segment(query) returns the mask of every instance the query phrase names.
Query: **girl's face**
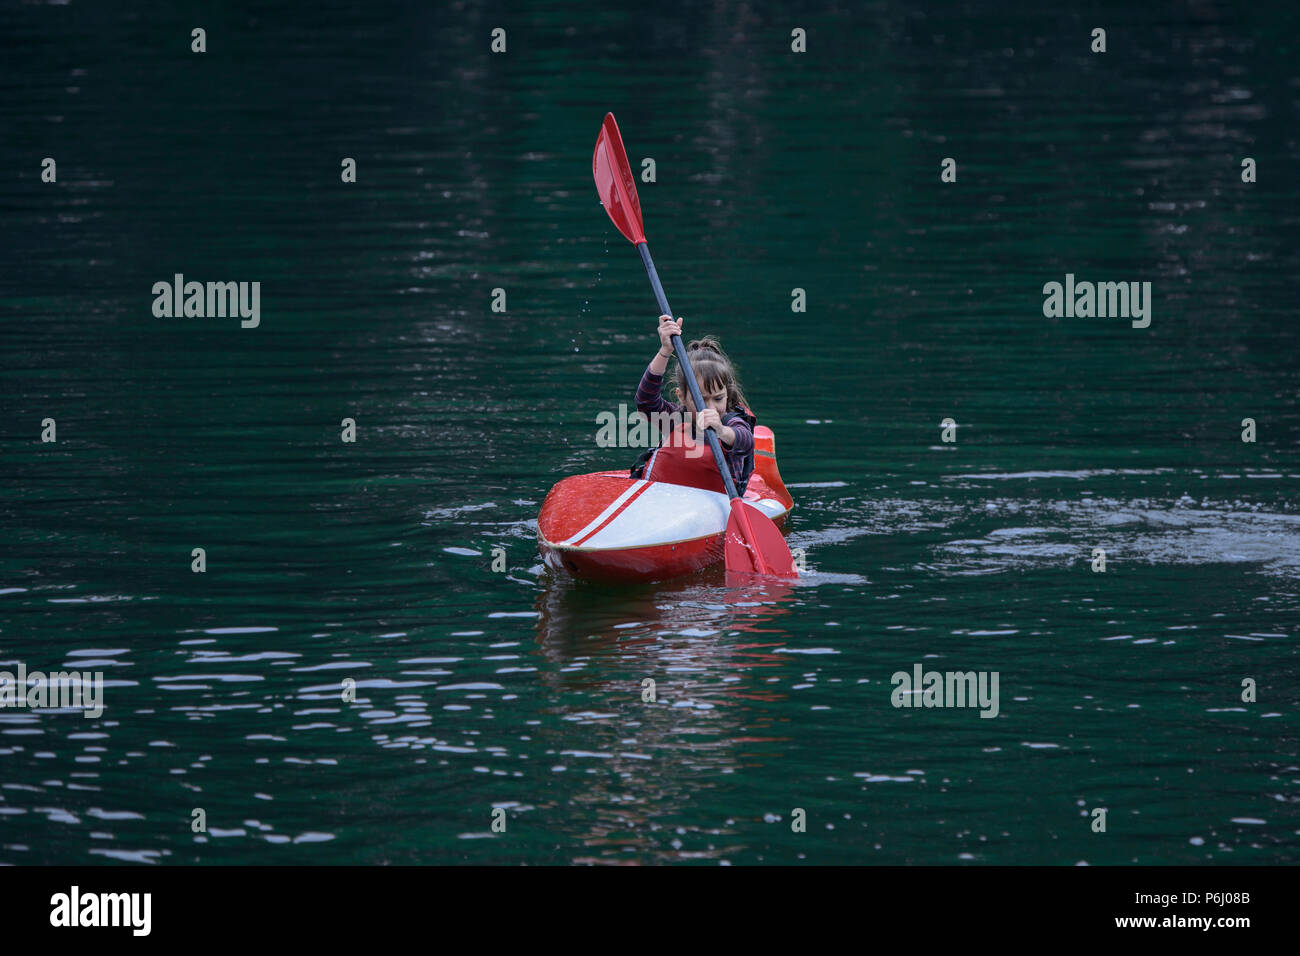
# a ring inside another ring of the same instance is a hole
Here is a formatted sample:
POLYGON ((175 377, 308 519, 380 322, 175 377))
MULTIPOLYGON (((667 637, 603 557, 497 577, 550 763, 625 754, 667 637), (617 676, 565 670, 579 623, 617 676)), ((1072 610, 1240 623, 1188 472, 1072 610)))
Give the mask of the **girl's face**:
MULTIPOLYGON (((727 391, 725 386, 719 383, 710 383, 708 386, 701 384, 701 392, 707 407, 713 409, 721 416, 726 412, 727 391)), ((678 401, 684 404, 688 411, 693 417, 697 411, 690 394, 683 395, 682 390, 678 388, 677 393, 678 401)))

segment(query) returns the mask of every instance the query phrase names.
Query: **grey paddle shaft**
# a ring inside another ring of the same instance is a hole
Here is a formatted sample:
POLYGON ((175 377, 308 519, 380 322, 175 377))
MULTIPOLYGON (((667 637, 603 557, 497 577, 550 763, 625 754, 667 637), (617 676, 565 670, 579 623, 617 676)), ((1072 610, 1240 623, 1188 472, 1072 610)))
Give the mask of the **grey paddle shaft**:
MULTIPOLYGON (((684 372, 684 377, 696 409, 703 410, 706 406, 680 336, 674 335, 672 339, 675 354, 684 372)), ((728 497, 733 499, 739 497, 730 469, 726 462, 717 433, 710 428, 705 430, 705 434, 727 491, 728 497)), ((662 314, 672 315, 671 311, 648 249, 648 244, 643 241, 636 245, 642 259, 662 314)))

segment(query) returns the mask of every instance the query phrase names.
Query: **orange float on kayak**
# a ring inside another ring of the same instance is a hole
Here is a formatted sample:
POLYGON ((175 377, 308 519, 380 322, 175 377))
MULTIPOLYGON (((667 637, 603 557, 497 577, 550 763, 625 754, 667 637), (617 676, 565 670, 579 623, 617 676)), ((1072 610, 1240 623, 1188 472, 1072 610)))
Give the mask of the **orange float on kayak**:
MULTIPOLYGON (((547 495, 538 517, 538 542, 546 565, 585 578, 612 581, 646 580, 672 577, 696 571, 724 559, 724 536, 731 509, 727 495, 714 490, 660 481, 630 478, 626 469, 573 476, 558 482, 547 495)), ((775 458, 774 437, 769 427, 755 427, 755 467, 742 500, 780 524, 794 504, 780 477, 775 458)))

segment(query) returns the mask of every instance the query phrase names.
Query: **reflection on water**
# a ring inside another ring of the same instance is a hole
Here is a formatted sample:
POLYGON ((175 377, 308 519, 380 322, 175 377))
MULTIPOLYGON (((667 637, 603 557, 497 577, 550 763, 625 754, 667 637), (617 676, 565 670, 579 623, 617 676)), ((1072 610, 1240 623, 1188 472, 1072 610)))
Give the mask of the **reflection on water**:
POLYGON ((789 661, 773 652, 787 643, 787 633, 775 623, 790 613, 795 588, 777 579, 730 586, 721 565, 683 580, 623 587, 598 586, 549 571, 537 600, 537 648, 550 664, 542 679, 556 694, 581 691, 583 703, 551 710, 561 721, 553 735, 543 732, 539 742, 551 743, 568 764, 602 759, 606 772, 587 777, 568 797, 582 819, 574 835, 592 853, 575 855, 573 862, 652 862, 664 859, 704 859, 725 856, 725 828, 706 830, 720 845, 684 853, 675 835, 655 836, 665 820, 683 813, 700 791, 713 788, 708 779, 733 774, 744 765, 751 744, 786 740, 769 716, 753 713, 751 701, 777 704, 787 695, 762 682, 766 671, 789 661), (569 723, 582 725, 585 750, 564 749, 569 723), (592 700, 604 702, 599 711, 591 709, 592 700))

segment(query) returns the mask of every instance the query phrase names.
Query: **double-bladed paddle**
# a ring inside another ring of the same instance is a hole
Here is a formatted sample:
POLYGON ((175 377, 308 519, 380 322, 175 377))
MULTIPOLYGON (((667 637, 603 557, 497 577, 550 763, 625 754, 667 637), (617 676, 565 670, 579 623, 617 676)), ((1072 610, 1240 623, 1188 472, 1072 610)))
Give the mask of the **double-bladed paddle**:
MULTIPOLYGON (((730 500, 730 513, 725 536, 725 559, 727 572, 798 577, 789 548, 779 530, 767 515, 740 497, 722 451, 718 436, 713 428, 707 428, 705 434, 730 500)), ((593 157, 593 176, 604 208, 617 228, 638 250, 653 288, 661 314, 672 315, 645 240, 640 205, 634 179, 614 116, 607 112, 596 142, 593 157)), ((701 410, 706 407, 685 348, 679 335, 672 337, 674 350, 696 409, 701 410)))

